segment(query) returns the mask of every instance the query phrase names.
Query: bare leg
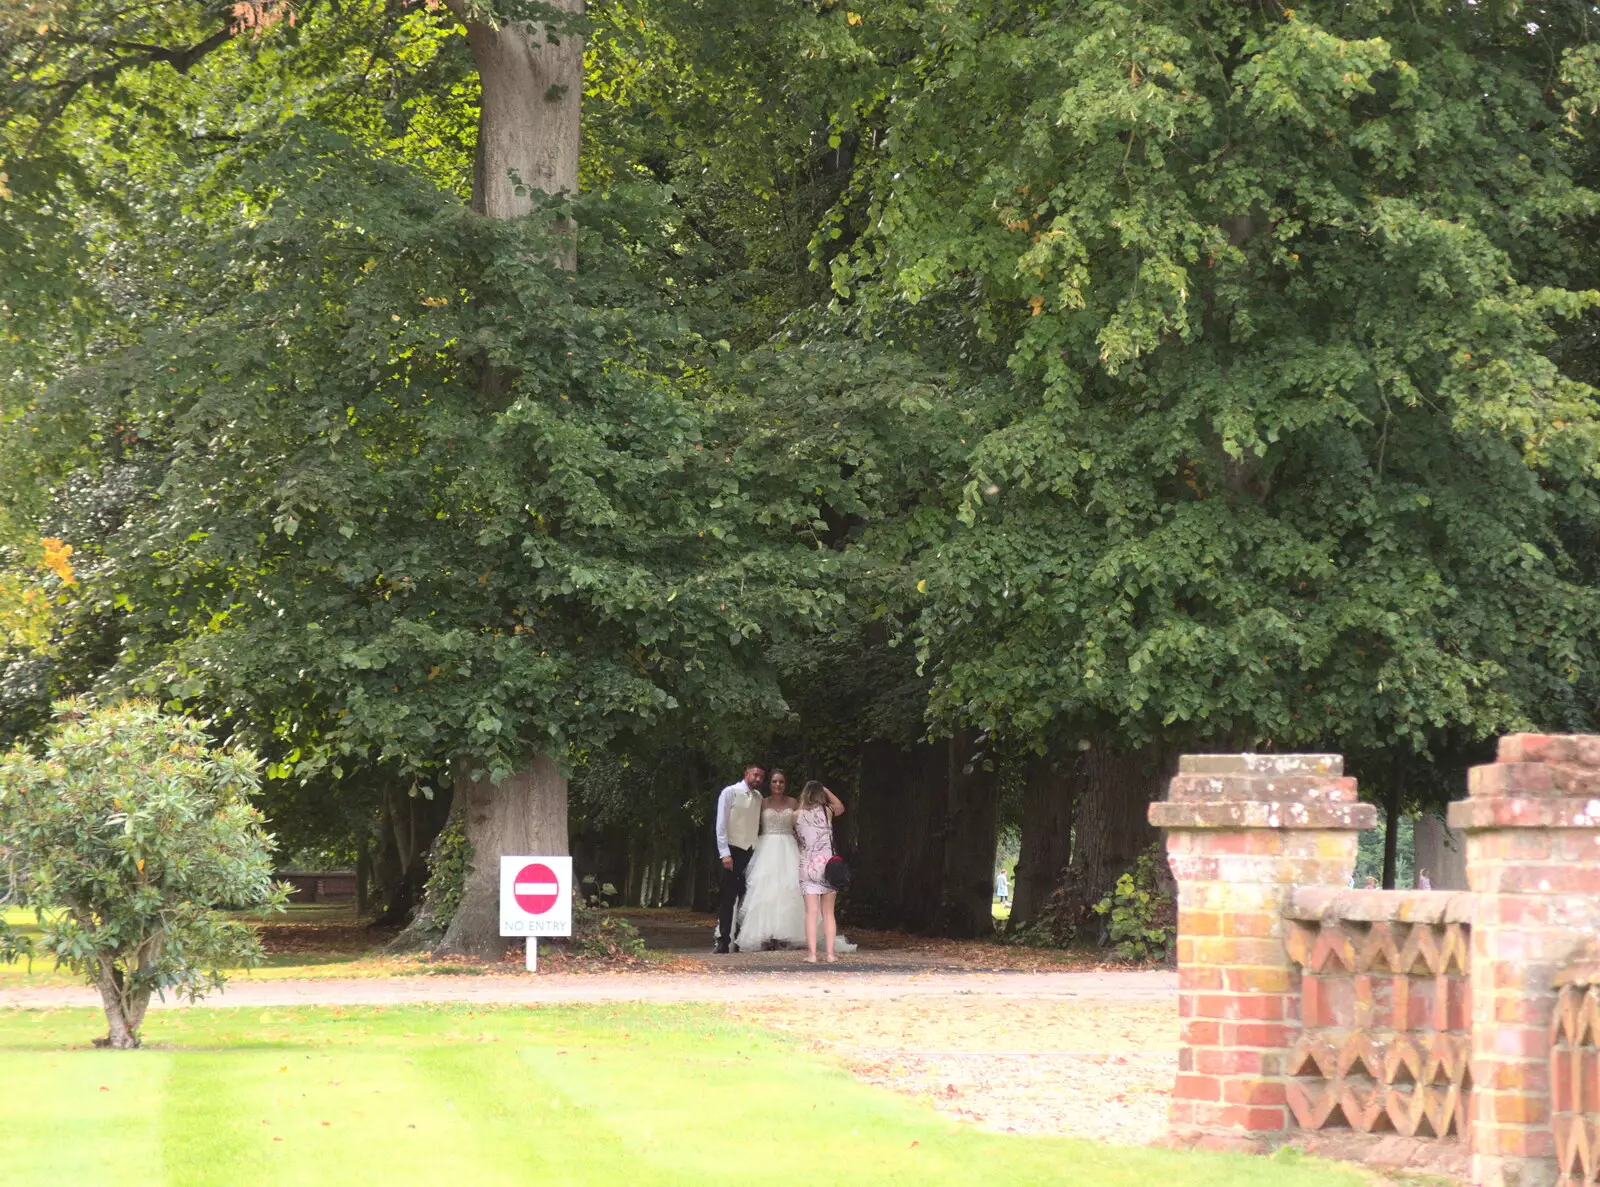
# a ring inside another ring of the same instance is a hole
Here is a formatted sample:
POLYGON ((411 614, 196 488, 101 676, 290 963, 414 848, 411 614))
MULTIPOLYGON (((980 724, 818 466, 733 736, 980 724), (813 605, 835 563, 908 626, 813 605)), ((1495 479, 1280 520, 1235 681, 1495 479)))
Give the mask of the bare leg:
POLYGON ((818 913, 820 896, 807 893, 805 897, 806 913, 806 935, 809 952, 807 963, 816 963, 818 958, 817 947, 818 913))
POLYGON ((835 913, 836 893, 831 892, 821 896, 827 962, 837 962, 835 949, 836 945, 837 927, 835 913))

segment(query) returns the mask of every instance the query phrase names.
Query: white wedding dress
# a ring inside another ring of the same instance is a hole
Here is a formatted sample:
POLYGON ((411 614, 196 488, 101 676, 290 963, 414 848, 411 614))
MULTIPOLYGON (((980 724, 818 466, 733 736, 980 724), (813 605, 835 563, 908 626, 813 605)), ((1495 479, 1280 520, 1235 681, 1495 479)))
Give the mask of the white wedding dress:
MULTIPOLYGON (((794 833, 794 809, 762 808, 760 832, 746 874, 746 890, 735 919, 733 942, 741 952, 759 951, 772 945, 805 949, 805 903, 799 880, 799 850, 794 833)), ((856 948, 842 937, 836 937, 835 952, 848 953, 856 948)))

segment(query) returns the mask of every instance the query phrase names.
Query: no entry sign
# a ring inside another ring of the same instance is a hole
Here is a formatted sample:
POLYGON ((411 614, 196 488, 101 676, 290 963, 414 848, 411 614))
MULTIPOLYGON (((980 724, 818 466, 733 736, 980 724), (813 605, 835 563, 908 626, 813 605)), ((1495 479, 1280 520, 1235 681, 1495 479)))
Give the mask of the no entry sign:
POLYGON ((564 856, 508 856, 501 857, 500 934, 504 936, 567 936, 571 934, 571 858, 564 856))
POLYGON ((556 874, 543 862, 530 862, 514 876, 513 893, 517 905, 530 915, 544 916, 558 900, 560 885, 556 874))

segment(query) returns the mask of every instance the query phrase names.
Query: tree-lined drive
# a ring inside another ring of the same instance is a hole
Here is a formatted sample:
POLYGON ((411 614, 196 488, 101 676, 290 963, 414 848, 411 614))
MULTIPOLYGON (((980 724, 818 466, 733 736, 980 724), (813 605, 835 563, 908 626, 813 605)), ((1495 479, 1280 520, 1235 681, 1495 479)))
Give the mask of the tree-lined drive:
POLYGON ((838 830, 857 867, 846 918, 959 937, 990 934, 997 846, 1017 845, 1011 933, 1040 943, 1108 939, 1101 904, 1156 839, 1144 817, 1183 750, 1310 749, 1343 752, 1390 822, 1437 802, 1490 737, 1507 730, 1592 728, 1600 627, 1595 214, 1600 58, 1585 11, 1565 4, 1228 3, 1223 0, 971 0, 709 6, 679 0, 173 3, 128 10, 101 0, 44 0, 0 17, 0 626, 0 733, 39 755, 55 698, 148 696, 264 756, 262 807, 286 852, 354 865, 374 906, 417 945, 494 957, 500 854, 559 853, 618 901, 709 909, 720 876, 710 820, 715 791, 753 758, 828 782, 851 805, 838 830))

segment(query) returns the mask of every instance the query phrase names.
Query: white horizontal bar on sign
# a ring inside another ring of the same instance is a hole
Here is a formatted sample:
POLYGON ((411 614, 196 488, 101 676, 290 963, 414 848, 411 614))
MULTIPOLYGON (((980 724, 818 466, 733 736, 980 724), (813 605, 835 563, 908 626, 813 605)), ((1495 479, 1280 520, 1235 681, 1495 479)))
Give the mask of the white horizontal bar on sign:
POLYGON ((514 884, 515 893, 521 895, 529 895, 556 894, 559 890, 559 883, 553 882, 519 882, 514 884))

